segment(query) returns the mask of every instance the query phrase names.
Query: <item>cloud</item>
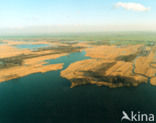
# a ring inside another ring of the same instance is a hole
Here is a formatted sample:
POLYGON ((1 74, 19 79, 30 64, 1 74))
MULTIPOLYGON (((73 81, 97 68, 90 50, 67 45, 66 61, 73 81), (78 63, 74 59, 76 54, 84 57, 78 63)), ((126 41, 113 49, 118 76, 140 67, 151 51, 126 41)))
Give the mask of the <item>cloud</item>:
POLYGON ((137 11, 141 12, 148 11, 152 8, 148 7, 146 7, 143 5, 139 3, 129 2, 119 2, 115 4, 115 7, 119 8, 120 7, 121 7, 127 10, 137 11))

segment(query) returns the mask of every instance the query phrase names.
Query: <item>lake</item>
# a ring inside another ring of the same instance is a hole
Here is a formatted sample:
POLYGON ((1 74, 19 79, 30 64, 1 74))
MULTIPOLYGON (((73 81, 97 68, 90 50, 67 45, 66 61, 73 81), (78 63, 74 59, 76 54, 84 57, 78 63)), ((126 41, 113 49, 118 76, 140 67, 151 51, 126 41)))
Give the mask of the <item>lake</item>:
MULTIPOLYGON (((42 74, 38 73, 1 83, 0 84, 0 123, 103 123, 120 123, 123 110, 127 112, 134 111, 139 111, 145 113, 156 113, 156 87, 152 86, 148 83, 149 84, 142 84, 137 87, 128 87, 116 88, 100 87, 93 85, 89 85, 72 88, 70 88, 70 81, 61 77, 60 76, 60 70, 56 71, 53 71, 42 74)), ((80 52, 72 53, 66 56, 61 57, 53 60, 47 60, 47 64, 64 63, 63 69, 67 68, 72 62, 75 62, 80 60, 89 59, 89 57, 86 57, 84 51, 80 52)))
POLYGON ((18 44, 20 45, 16 45, 16 47, 22 49, 26 49, 35 50, 39 48, 48 47, 50 45, 46 44, 18 44))

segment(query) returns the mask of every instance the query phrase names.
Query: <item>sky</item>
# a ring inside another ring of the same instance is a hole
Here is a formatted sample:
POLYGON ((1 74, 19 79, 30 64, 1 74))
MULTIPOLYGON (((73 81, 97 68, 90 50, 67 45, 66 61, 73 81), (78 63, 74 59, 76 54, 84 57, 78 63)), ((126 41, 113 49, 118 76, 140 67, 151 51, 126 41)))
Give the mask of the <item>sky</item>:
POLYGON ((132 30, 140 30, 151 31, 156 30, 156 0, 0 0, 0 32, 16 32, 20 31, 27 32, 60 32, 93 31, 109 31, 132 30))

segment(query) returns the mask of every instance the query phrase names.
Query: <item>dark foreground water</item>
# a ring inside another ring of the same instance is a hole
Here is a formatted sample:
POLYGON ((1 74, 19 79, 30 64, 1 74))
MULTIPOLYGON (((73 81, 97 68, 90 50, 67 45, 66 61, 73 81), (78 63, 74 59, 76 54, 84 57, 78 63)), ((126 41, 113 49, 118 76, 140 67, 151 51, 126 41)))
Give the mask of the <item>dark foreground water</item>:
MULTIPOLYGON (((77 87, 71 89, 69 81, 65 79, 60 77, 60 71, 53 71, 42 74, 38 73, 34 74, 21 78, 2 83, 0 83, 0 123, 121 123, 122 109, 128 113, 131 111, 139 111, 143 113, 156 113, 156 87, 152 86, 149 84, 142 84, 137 87, 124 88, 126 87, 112 89, 105 87, 100 87, 92 85, 77 87)), ((53 63, 57 63, 64 62, 65 64, 64 69, 72 62, 88 58, 84 56, 85 52, 80 53, 73 53, 68 56, 64 56, 55 60, 51 60, 47 62, 53 63)), ((123 123, 127 123, 124 120, 123 123)))

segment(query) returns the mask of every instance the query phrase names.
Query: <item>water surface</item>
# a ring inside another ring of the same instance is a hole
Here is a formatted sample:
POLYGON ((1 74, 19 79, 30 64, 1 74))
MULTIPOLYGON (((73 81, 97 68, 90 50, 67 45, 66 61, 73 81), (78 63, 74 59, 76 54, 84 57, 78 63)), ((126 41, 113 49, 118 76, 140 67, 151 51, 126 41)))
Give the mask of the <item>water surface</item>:
POLYGON ((46 44, 19 44, 21 45, 16 45, 16 47, 22 49, 26 49, 35 50, 39 48, 48 47, 50 45, 46 44))
MULTIPOLYGON (((24 77, 8 81, 0 84, 0 123, 120 123, 121 111, 124 110, 127 112, 134 111, 139 111, 147 113, 156 113, 156 87, 152 86, 149 84, 142 84, 137 87, 126 87, 111 89, 107 87, 100 87, 92 85, 80 86, 81 87, 70 88, 70 82, 66 79, 60 77, 60 70, 56 71, 53 71, 42 74, 38 73, 34 74, 24 77)), ((64 69, 71 63, 79 60, 88 59, 88 57, 85 57, 85 52, 80 52, 78 53, 73 53, 67 56, 63 56, 57 59, 53 60, 48 60, 48 64, 60 63, 64 63, 64 69)))

